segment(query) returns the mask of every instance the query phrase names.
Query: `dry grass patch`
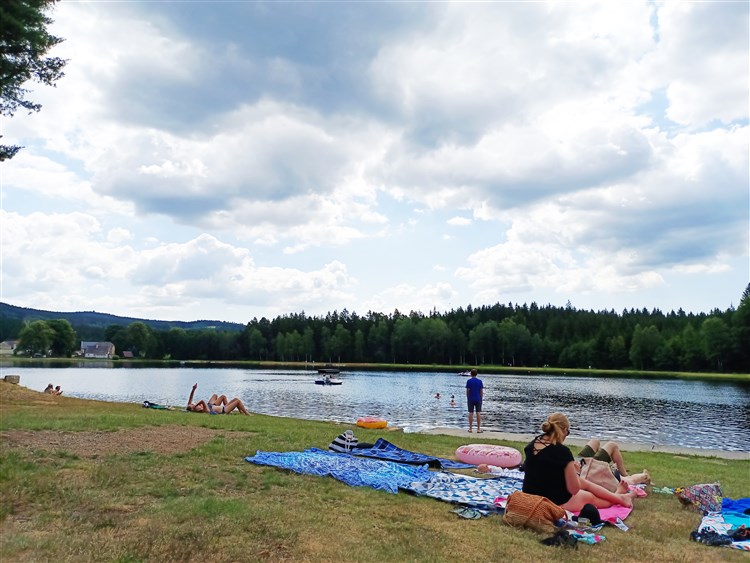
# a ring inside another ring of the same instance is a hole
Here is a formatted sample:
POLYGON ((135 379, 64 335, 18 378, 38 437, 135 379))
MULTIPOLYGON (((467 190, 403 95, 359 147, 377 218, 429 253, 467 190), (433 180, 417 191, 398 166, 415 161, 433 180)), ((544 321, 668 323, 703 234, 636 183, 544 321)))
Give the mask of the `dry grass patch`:
POLYGON ((215 437, 225 435, 222 431, 209 428, 166 425, 157 427, 146 427, 113 431, 79 431, 81 432, 11 430, 0 433, 0 437, 9 448, 23 449, 28 451, 67 452, 82 458, 94 458, 105 455, 147 452, 170 454, 185 452, 206 443, 215 437))

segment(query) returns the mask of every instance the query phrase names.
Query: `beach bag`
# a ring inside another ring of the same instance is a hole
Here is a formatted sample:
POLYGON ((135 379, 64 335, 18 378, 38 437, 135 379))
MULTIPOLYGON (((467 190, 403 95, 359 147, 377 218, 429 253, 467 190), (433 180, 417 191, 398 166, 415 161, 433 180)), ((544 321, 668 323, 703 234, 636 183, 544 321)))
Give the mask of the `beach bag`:
POLYGON ((515 491, 508 498, 502 522, 515 527, 529 528, 542 533, 553 533, 556 529, 555 523, 559 520, 566 518, 566 511, 545 497, 526 493, 519 491, 515 491))
POLYGON ((581 461, 581 468, 580 477, 586 480, 599 485, 611 492, 615 492, 617 490, 619 483, 618 479, 615 477, 609 463, 592 458, 583 458, 581 461))
POLYGON ((335 438, 329 445, 329 451, 339 453, 349 453, 358 446, 358 440, 350 429, 335 438))
POLYGON ((704 514, 708 512, 722 512, 722 507, 723 495, 719 482, 707 484, 697 484, 685 487, 675 489, 675 493, 682 504, 686 507, 697 512, 704 514))

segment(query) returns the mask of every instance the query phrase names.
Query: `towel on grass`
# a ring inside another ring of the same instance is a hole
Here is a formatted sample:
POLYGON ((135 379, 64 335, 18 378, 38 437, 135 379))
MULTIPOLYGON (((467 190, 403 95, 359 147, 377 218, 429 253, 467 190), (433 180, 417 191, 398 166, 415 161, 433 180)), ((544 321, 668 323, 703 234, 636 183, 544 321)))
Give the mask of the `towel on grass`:
POLYGON ((509 495, 522 487, 517 480, 485 479, 442 471, 431 473, 431 478, 424 482, 416 482, 411 484, 410 490, 418 495, 429 496, 447 502, 460 504, 483 511, 483 513, 498 512, 498 509, 504 509, 509 495))
POLYGON ((407 465, 375 459, 365 459, 334 453, 313 448, 302 452, 256 452, 255 456, 244 458, 251 463, 272 466, 291 470, 298 473, 322 476, 329 475, 351 486, 366 486, 396 494, 399 488, 409 488, 410 483, 429 480, 431 474, 427 465, 419 466, 407 465))
POLYGON ((466 469, 475 467, 473 465, 447 459, 410 451, 401 448, 380 437, 371 448, 358 448, 349 452, 353 455, 386 460, 402 463, 419 465, 426 464, 433 468, 452 469, 466 469))
MULTIPOLYGON (((743 526, 750 529, 750 514, 745 514, 744 511, 750 509, 750 498, 742 498, 735 500, 725 497, 722 501, 722 511, 718 512, 710 513, 704 516, 697 530, 698 533, 706 531, 724 535, 729 535, 734 530, 743 526)), ((750 551, 750 540, 741 540, 722 546, 745 551, 750 551)))

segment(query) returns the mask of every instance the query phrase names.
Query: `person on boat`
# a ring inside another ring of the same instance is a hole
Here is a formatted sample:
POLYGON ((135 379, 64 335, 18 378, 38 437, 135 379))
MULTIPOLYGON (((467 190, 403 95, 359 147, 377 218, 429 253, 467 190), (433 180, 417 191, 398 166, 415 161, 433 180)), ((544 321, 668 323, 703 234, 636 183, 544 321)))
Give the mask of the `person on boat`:
POLYGON ((545 497, 566 510, 573 512, 580 511, 585 504, 592 504, 598 508, 605 508, 613 505, 632 506, 633 493, 613 493, 594 483, 580 478, 576 471, 576 464, 572 452, 563 444, 570 432, 570 424, 568 418, 562 413, 557 412, 548 416, 546 420, 541 426, 542 434, 534 438, 524 449, 525 456, 524 469, 525 473, 522 490, 527 493, 545 497))
POLYGON ((193 403, 194 395, 198 385, 196 382, 191 390, 186 409, 191 412, 215 414, 228 414, 236 410, 246 415, 250 415, 243 403, 239 398, 227 399, 226 395, 218 395, 215 393, 209 398, 208 402, 201 400, 193 403))

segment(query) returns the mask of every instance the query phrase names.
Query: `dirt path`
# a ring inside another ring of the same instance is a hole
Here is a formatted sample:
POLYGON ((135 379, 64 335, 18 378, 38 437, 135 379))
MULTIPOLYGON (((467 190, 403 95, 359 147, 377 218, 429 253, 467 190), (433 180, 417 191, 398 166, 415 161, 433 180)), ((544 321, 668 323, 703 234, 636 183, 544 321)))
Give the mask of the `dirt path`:
POLYGON ((0 432, 0 439, 5 447, 22 449, 30 451, 36 450, 49 451, 67 451, 80 457, 93 458, 104 455, 149 452, 168 454, 186 452, 207 442, 217 435, 224 435, 223 431, 199 427, 174 425, 121 430, 109 432, 103 431, 85 431, 77 432, 16 430, 0 432))

